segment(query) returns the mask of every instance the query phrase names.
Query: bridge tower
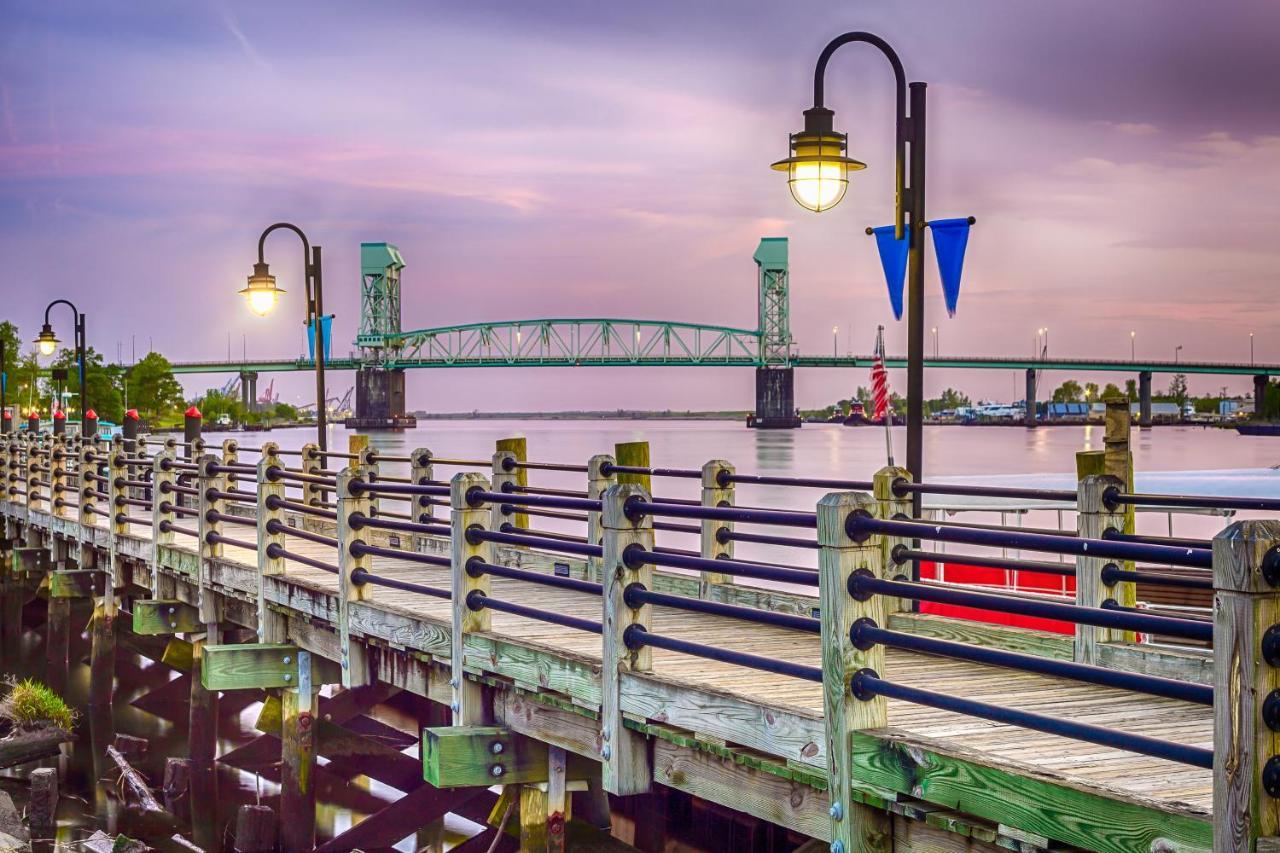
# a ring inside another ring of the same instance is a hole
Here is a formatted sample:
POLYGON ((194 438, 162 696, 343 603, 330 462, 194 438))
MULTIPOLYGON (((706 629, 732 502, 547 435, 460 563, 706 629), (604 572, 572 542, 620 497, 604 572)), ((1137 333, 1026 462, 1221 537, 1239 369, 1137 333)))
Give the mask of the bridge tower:
POLYGON ((792 428, 801 426, 794 404, 794 370, 791 357, 792 337, 790 329, 789 299, 788 238, 762 238, 754 256, 758 269, 758 327, 760 334, 759 354, 755 380, 756 404, 754 415, 748 418, 748 426, 767 429, 792 428))
POLYGON ((361 313, 356 343, 361 355, 361 363, 356 376, 356 401, 354 415, 343 422, 350 428, 373 429, 394 429, 416 426, 416 419, 405 413, 405 379, 403 369, 392 366, 401 348, 401 291, 400 274, 405 264, 396 246, 385 242, 361 244, 361 313))

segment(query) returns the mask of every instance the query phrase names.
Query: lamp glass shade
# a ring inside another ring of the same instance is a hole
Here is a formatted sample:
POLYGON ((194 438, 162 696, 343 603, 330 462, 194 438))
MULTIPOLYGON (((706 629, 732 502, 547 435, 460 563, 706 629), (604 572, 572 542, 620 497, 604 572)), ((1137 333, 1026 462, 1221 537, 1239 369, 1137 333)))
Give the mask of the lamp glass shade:
POLYGON ((60 342, 50 327, 46 324, 34 342, 39 355, 45 357, 51 356, 55 353, 59 346, 60 342))
POLYGON ((238 292, 244 296, 251 312, 258 316, 265 316, 274 308, 278 301, 279 295, 285 292, 277 286, 275 277, 267 273, 267 264, 255 264, 255 273, 247 278, 247 286, 238 292))
POLYGON ((842 200, 847 189, 848 172, 864 169, 866 164, 846 156, 846 136, 831 129, 832 114, 829 110, 815 108, 805 112, 805 130, 790 136, 790 157, 773 163, 772 169, 787 172, 789 188, 793 197, 802 207, 815 212, 821 212, 833 207, 842 200))

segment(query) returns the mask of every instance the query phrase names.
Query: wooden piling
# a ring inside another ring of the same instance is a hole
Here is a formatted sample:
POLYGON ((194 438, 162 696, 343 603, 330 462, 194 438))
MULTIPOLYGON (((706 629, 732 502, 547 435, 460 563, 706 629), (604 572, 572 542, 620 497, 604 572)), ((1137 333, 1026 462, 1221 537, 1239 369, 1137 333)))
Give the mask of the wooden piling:
MULTIPOLYGON (((635 441, 615 444, 614 457, 618 466, 650 468, 651 467, 649 441, 635 441)), ((638 485, 652 495, 652 483, 650 474, 626 473, 619 472, 616 476, 616 483, 638 485)))
POLYGON ((362 541, 361 532, 352 526, 352 515, 367 518, 372 516, 372 502, 367 492, 352 494, 349 487, 353 481, 369 481, 373 471, 363 466, 344 468, 337 477, 337 525, 339 580, 338 610, 341 677, 342 686, 349 689, 369 684, 372 680, 364 645, 352 639, 350 609, 352 603, 371 601, 373 597, 372 584, 354 582, 353 575, 356 571, 373 571, 372 559, 367 555, 358 556, 351 552, 353 544, 362 541))
POLYGON ((189 821, 191 812, 190 787, 192 771, 192 761, 188 758, 170 757, 166 759, 162 784, 162 794, 165 809, 183 821, 189 821))
MULTIPOLYGON (((283 850, 312 850, 315 845, 315 825, 316 803, 314 775, 315 765, 314 717, 316 696, 308 678, 296 688, 283 688, 281 696, 282 719, 280 843, 283 850)), ((310 654, 299 651, 299 673, 310 672, 310 654)))
MULTIPOLYGON (((590 500, 601 500, 606 489, 616 483, 616 475, 603 473, 610 470, 615 461, 613 457, 608 455, 596 455, 591 457, 588 463, 586 495, 590 500)), ((588 510, 587 515, 587 541, 598 546, 603 544, 602 512, 598 510, 588 510)), ((602 560, 598 557, 588 557, 588 577, 597 581, 602 579, 602 560)))
MULTIPOLYGON (((528 462, 527 449, 527 440, 524 436, 496 440, 492 481, 493 491, 500 491, 504 482, 510 482, 513 486, 524 487, 528 486, 528 470, 523 468, 513 468, 508 471, 498 456, 509 457, 516 462, 528 462)), ((529 528, 529 517, 526 513, 517 511, 504 518, 516 527, 524 529, 529 528)), ((494 524, 494 530, 500 525, 494 524)), ((495 512, 500 510, 495 506, 495 512)))
POLYGON ((196 844, 206 850, 216 850, 220 840, 216 824, 217 802, 216 767, 218 692, 205 689, 202 682, 203 655, 206 645, 215 645, 219 640, 217 625, 210 625, 205 639, 197 639, 192 644, 192 661, 188 742, 191 761, 190 774, 190 808, 192 817, 193 837, 196 844))
POLYGON ((268 552, 272 545, 283 549, 286 535, 278 530, 285 524, 285 512, 277 505, 273 508, 272 503, 285 499, 285 487, 283 481, 270 479, 269 472, 280 466, 280 457, 276 454, 277 447, 273 442, 264 446, 257 469, 257 561, 258 565, 257 592, 257 631, 259 643, 280 643, 286 640, 285 620, 268 606, 266 594, 267 578, 285 574, 287 562, 280 556, 273 557, 268 552), (277 532, 271 533, 272 526, 277 532))
MULTIPOLYGON (((1080 536, 1100 540, 1108 529, 1123 531, 1125 523, 1123 509, 1108 507, 1104 496, 1109 488, 1122 488, 1122 482, 1117 478, 1107 475, 1089 475, 1082 480, 1078 488, 1078 528, 1080 536)), ((1078 606, 1100 608, 1108 598, 1131 607, 1136 599, 1135 585, 1130 582, 1121 582, 1109 587, 1102 580, 1103 569, 1109 565, 1124 566, 1106 558, 1081 555, 1076 557, 1076 602, 1078 606)), ((1098 645, 1105 643, 1120 642, 1131 636, 1122 630, 1079 624, 1075 625, 1075 661, 1085 663, 1098 663, 1098 645)))
MULTIPOLYGON (((873 494, 877 503, 876 514, 880 519, 891 520, 900 517, 912 518, 913 506, 911 495, 899 496, 894 491, 894 484, 901 479, 910 482, 912 474, 904 468, 887 466, 876 472, 873 479, 873 494)), ((891 577, 896 574, 897 566, 893 559, 894 550, 900 546, 912 548, 912 540, 908 538, 881 536, 880 540, 882 554, 881 558, 886 576, 891 577)), ((892 613, 910 609, 908 603, 901 599, 886 596, 883 600, 886 613, 892 613)), ((912 578, 918 578, 918 568, 914 565, 904 566, 912 578)))
POLYGON ((275 850, 276 840, 276 824, 275 813, 270 807, 262 805, 241 805, 237 812, 234 850, 238 853, 270 853, 275 850))
POLYGON ((97 579, 104 592, 95 602, 90 625, 91 642, 90 663, 90 681, 88 711, 95 777, 101 779, 105 775, 107 747, 115 737, 113 707, 116 649, 116 612, 114 592, 111 588, 111 577, 101 574, 97 579))
MULTIPOLYGON (((735 502, 735 491, 733 482, 721 482, 721 475, 732 475, 735 471, 733 465, 724 460, 711 460, 702 466, 701 489, 701 506, 706 507, 732 507, 735 502)), ((710 559, 732 559, 734 552, 734 543, 730 540, 720 541, 719 532, 732 533, 734 526, 732 521, 704 519, 700 523, 700 556, 710 559)), ((700 574, 699 591, 700 598, 710 598, 713 587, 733 583, 733 575, 703 570, 700 574)))
POLYGON ((59 799, 59 782, 57 768, 43 767, 32 771, 29 778, 30 786, 30 795, 27 810, 29 828, 34 839, 49 839, 53 837, 56 826, 56 818, 59 799))
POLYGON ((69 654, 71 639, 71 610, 72 600, 68 598, 50 596, 47 607, 46 646, 46 684, 60 695, 65 695, 69 663, 69 654))
MULTIPOLYGON (((410 455, 411 461, 411 481, 416 484, 425 485, 433 481, 435 477, 430 449, 420 447, 414 449, 410 455)), ((434 507, 425 496, 417 496, 411 505, 412 509, 410 513, 414 521, 421 523, 433 523, 435 515, 434 507)), ((413 544, 414 551, 426 551, 429 539, 426 535, 415 534, 413 544)))
POLYGON ((484 505, 472 507, 467 500, 467 493, 473 489, 489 490, 489 481, 480 474, 468 472, 455 475, 451 482, 451 556, 452 628, 451 676, 453 722, 455 726, 478 725, 485 722, 485 711, 480 684, 468 680, 465 676, 465 637, 466 633, 490 630, 491 612, 487 609, 471 610, 466 600, 473 591, 487 596, 490 587, 488 574, 474 577, 465 568, 471 559, 492 562, 492 546, 490 542, 471 542, 466 532, 472 528, 491 529, 492 509, 484 505))

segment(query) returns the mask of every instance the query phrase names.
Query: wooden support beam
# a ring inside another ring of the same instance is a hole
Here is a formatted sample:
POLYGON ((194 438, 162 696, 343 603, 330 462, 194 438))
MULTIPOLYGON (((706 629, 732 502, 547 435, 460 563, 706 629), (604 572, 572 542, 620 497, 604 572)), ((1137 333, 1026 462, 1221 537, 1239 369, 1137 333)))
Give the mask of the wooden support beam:
POLYGON ((339 683, 341 678, 338 666, 331 661, 305 653, 292 644, 251 643, 247 644, 206 645, 203 651, 204 661, 201 671, 203 686, 208 690, 227 691, 232 690, 295 687, 303 680, 305 659, 306 679, 317 685, 339 683))
POLYGON ((227 475, 212 470, 220 461, 216 455, 208 454, 199 457, 198 498, 196 505, 198 509, 197 524, 199 557, 198 604, 201 620, 206 623, 219 623, 224 620, 219 606, 220 596, 212 589, 213 563, 223 557, 224 550, 222 544, 215 538, 223 532, 223 524, 216 518, 226 512, 226 501, 215 496, 215 492, 224 491, 229 487, 227 475))
MULTIPOLYGON (((906 469, 894 466, 886 466, 875 473, 873 480, 873 493, 877 505, 876 514, 878 518, 889 520, 902 516, 911 518, 913 513, 911 495, 899 496, 894 492, 893 484, 900 480, 911 481, 911 474, 906 469)), ((896 573, 896 566, 892 558, 894 549, 901 545, 910 548, 913 540, 899 537, 880 536, 882 554, 881 563, 888 577, 896 573)), ((909 604, 900 598, 884 597, 884 607, 886 614, 890 614, 910 610, 909 604)))
POLYGON ((850 631, 856 621, 865 619, 882 626, 886 621, 883 599, 876 594, 861 602, 849 595, 848 580, 855 573, 864 572, 880 578, 885 573, 881 544, 875 536, 855 542, 846 531, 846 519, 854 512, 877 513, 876 499, 865 493, 836 493, 825 496, 817 505, 821 610, 823 684, 828 788, 830 795, 830 830, 833 850, 839 848, 848 853, 892 850, 892 828, 888 813, 854 802, 849 757, 850 735, 858 730, 885 726, 887 718, 886 700, 880 696, 857 697, 850 688, 854 676, 864 668, 884 675, 885 658, 883 645, 860 650, 850 639, 850 631))
POLYGON ((1214 853, 1252 853, 1260 839, 1280 834, 1280 749, 1280 716, 1274 708, 1280 697, 1280 521, 1237 521, 1213 540, 1215 677, 1214 682, 1214 853))
POLYGON ((620 483, 607 488, 602 499, 603 551, 603 596, 601 687, 601 756, 603 763, 603 784, 610 793, 623 796, 649 792, 652 779, 651 763, 646 738, 624 726, 621 690, 621 673, 652 670, 652 651, 650 647, 629 648, 625 640, 627 630, 633 625, 645 630, 651 628, 652 608, 647 604, 632 609, 625 600, 625 589, 633 583, 652 589, 654 569, 649 565, 633 566, 625 557, 626 549, 635 544, 646 551, 655 548, 652 516, 644 515, 632 520, 625 511, 626 502, 634 496, 646 501, 650 495, 642 486, 620 483))
POLYGON ((40 574, 51 570, 51 563, 48 551, 42 546, 20 545, 12 548, 10 552, 11 557, 10 568, 11 574, 20 576, 30 574, 40 574))
POLYGON ((317 848, 315 853, 338 853, 355 849, 386 848, 412 834, 419 826, 437 820, 473 798, 489 796, 484 787, 444 791, 424 786, 408 794, 317 848))
POLYGON ((170 595, 171 580, 167 582, 161 569, 161 550, 174 544, 175 535, 168 526, 177 522, 173 507, 180 502, 177 494, 171 491, 177 480, 176 472, 171 466, 176 457, 173 449, 167 447, 154 455, 152 466, 152 511, 151 594, 158 599, 170 595))
POLYGON ((274 443, 266 443, 263 447, 257 469, 257 561, 258 567, 257 590, 257 631, 259 643, 281 643, 287 639, 285 620, 269 607, 266 596, 267 578, 286 574, 286 561, 281 557, 272 557, 267 553, 272 544, 282 549, 286 545, 284 533, 280 531, 285 523, 285 513, 276 502, 285 499, 285 486, 282 480, 271 480, 269 472, 282 466, 274 443))
POLYGON ((455 726, 451 727, 430 727, 422 729, 423 771, 425 780, 436 788, 450 788, 507 784, 547 780, 547 746, 541 742, 515 734, 505 727, 487 726, 455 726))
POLYGON ((221 839, 216 824, 218 794, 214 762, 216 757, 218 721, 218 694, 215 689, 207 689, 203 683, 203 671, 208 662, 206 656, 211 646, 206 643, 218 643, 219 631, 213 626, 204 639, 192 642, 191 683, 188 738, 189 755, 192 760, 190 782, 193 840, 204 849, 217 849, 221 839))
POLYGON ((492 543, 470 541, 466 531, 472 528, 491 529, 492 509, 487 506, 474 507, 469 504, 466 494, 473 489, 489 490, 489 481, 480 474, 467 472, 455 475, 451 482, 451 581, 452 603, 451 667, 452 707, 455 725, 479 725, 486 721, 481 685, 465 678, 465 634, 490 630, 491 613, 488 609, 472 610, 467 603, 468 596, 474 591, 487 596, 490 586, 488 574, 474 577, 467 571, 467 563, 474 559, 486 562, 492 562, 492 543))
MULTIPOLYGON (((434 481, 435 475, 431 451, 424 447, 414 448, 410 455, 411 463, 411 482, 420 485, 426 485, 434 481)), ((435 518, 434 505, 430 503, 422 496, 418 496, 412 501, 410 514, 418 523, 433 523, 435 518)), ((424 534, 414 534, 413 549, 420 552, 426 550, 429 537, 424 534)))
POLYGON ((301 682, 282 690, 282 740, 281 845, 284 850, 309 850, 314 848, 316 796, 313 774, 315 768, 314 717, 317 696, 310 678, 310 652, 296 652, 303 659, 295 665, 302 676, 301 682))
POLYGON ((132 628, 134 633, 145 635, 164 635, 182 633, 194 633, 203 630, 203 623, 200 619, 198 607, 175 599, 134 599, 132 613, 133 617, 132 628))
POLYGON ((49 594, 51 598, 62 598, 69 599, 90 598, 94 596, 97 572, 93 570, 69 570, 50 572, 49 577, 49 594))
MULTIPOLYGON (((720 483, 721 472, 731 476, 735 471, 734 466, 725 460, 711 460, 702 466, 701 491, 701 505, 705 507, 732 507, 735 502, 735 491, 733 482, 720 483)), ((714 559, 732 559, 734 552, 734 541, 722 541, 718 537, 719 531, 732 532, 734 527, 731 521, 704 519, 700 522, 700 553, 703 558, 714 559)), ((733 584, 733 576, 719 572, 704 571, 700 572, 699 598, 711 598, 712 587, 733 584)))

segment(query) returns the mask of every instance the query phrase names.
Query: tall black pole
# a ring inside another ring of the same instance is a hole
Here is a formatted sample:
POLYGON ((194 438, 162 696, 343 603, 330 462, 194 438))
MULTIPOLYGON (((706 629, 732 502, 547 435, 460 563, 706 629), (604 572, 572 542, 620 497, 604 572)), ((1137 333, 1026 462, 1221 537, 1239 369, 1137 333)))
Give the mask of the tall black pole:
POLYGON ((82 422, 89 407, 88 402, 86 380, 86 356, 85 315, 76 311, 76 320, 75 331, 78 365, 78 375, 80 395, 79 407, 82 422))
POLYGON ((315 357, 315 371, 317 402, 317 446, 322 452, 327 450, 327 408, 325 374, 325 356, 324 352, 321 247, 315 246, 312 250, 311 270, 312 292, 312 303, 311 307, 314 325, 313 330, 315 357))
POLYGON ((7 348, 4 339, 0 336, 0 416, 7 410, 7 382, 8 378, 7 369, 7 348))
MULTIPOLYGON (((923 384, 925 316, 924 306, 924 230, 926 223, 925 191, 926 155, 926 83, 913 81, 909 86, 910 114, 909 123, 910 173, 910 239, 908 261, 908 297, 907 456, 907 467, 916 483, 923 477, 923 411, 924 391, 923 384)), ((921 494, 917 491, 913 496, 913 517, 921 518, 921 494)))

